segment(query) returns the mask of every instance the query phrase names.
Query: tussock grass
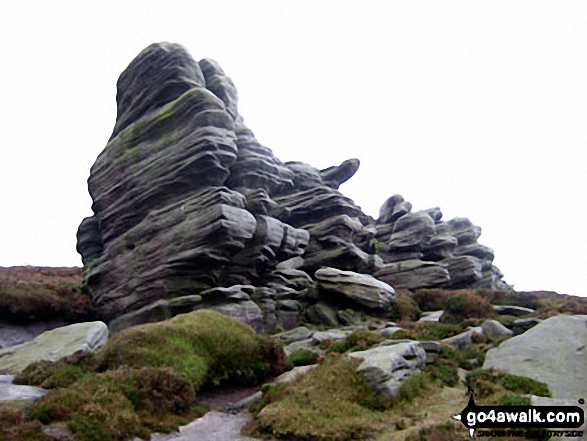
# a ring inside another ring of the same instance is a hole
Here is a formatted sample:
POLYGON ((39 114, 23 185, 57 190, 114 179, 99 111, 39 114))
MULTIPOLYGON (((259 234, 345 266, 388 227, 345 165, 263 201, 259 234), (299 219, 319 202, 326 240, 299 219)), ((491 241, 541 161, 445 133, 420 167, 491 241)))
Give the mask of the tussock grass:
POLYGON ((80 440, 123 440, 137 436, 144 437, 153 431, 167 432, 204 414, 206 409, 196 403, 197 392, 201 387, 228 384, 248 385, 262 381, 268 376, 282 373, 288 364, 279 342, 269 337, 260 337, 249 327, 225 315, 209 310, 201 310, 189 314, 179 315, 168 321, 129 328, 113 336, 100 353, 85 355, 78 353, 55 362, 40 362, 30 365, 15 379, 18 383, 38 385, 51 389, 48 394, 36 401, 30 409, 27 420, 18 425, 56 424, 64 426, 80 440))
POLYGON ((264 397, 262 402, 254 412, 257 416, 253 426, 249 428, 249 434, 262 435, 266 434, 276 438, 296 441, 307 440, 323 441, 367 439, 386 428, 397 419, 397 412, 403 412, 412 400, 426 393, 434 384, 431 375, 425 372, 411 376, 404 381, 396 399, 386 400, 380 398, 372 388, 356 370, 362 361, 333 354, 326 357, 321 364, 292 383, 272 385, 264 388, 264 397))
POLYGON ((366 350, 378 345, 380 343, 386 339, 374 331, 366 330, 355 330, 345 340, 332 343, 326 348, 326 353, 329 354, 334 352, 339 353, 354 351, 361 351, 366 350))
POLYGON ((480 398, 484 398, 499 391, 500 387, 509 391, 548 397, 551 396, 547 384, 525 377, 513 375, 494 370, 476 369, 468 373, 467 380, 470 386, 476 391, 480 398))
POLYGON ((323 363, 296 381, 274 392, 273 401, 261 410, 257 416, 256 429, 262 433, 268 433, 279 439, 296 440, 331 440, 364 439, 384 427, 386 422, 385 414, 378 410, 380 403, 374 391, 355 371, 361 361, 344 357, 336 357, 330 356, 325 359, 323 363))

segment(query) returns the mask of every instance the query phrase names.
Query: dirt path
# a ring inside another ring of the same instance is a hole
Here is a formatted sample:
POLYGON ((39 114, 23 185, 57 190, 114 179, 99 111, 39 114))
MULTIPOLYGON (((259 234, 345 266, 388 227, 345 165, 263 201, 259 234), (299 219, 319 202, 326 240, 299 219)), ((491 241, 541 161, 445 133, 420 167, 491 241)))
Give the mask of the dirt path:
POLYGON ((173 435, 153 435, 150 441, 258 441, 257 439, 243 436, 240 434, 242 428, 251 418, 251 416, 242 412, 235 415, 217 411, 210 411, 203 417, 179 429, 179 434, 173 435))
POLYGON ((252 419, 251 415, 245 412, 231 413, 222 411, 231 405, 253 394, 259 390, 259 386, 255 388, 229 388, 204 392, 198 395, 198 401, 202 402, 210 406, 212 410, 202 417, 186 425, 179 428, 179 433, 168 435, 164 435, 156 434, 152 435, 150 441, 258 441, 257 439, 241 435, 241 429, 252 419))

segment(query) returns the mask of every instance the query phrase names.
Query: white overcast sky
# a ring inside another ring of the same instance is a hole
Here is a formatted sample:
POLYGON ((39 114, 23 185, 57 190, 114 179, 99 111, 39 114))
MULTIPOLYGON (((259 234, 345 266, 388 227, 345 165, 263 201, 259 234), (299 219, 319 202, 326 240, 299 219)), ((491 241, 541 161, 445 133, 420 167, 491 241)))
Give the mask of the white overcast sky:
POLYGON ((216 59, 239 88, 240 112, 259 140, 283 160, 301 160, 322 169, 356 156, 362 167, 341 190, 375 218, 384 199, 398 192, 418 210, 439 205, 447 219, 465 216, 484 229, 479 242, 493 248, 506 281, 519 290, 552 290, 586 297, 585 283, 587 164, 587 2, 581 1, 298 1, 0 1, 0 265, 82 266, 75 248, 77 227, 82 218, 91 214, 87 183, 90 167, 107 142, 116 119, 115 86, 119 74, 143 48, 154 42, 169 41, 183 44, 197 60, 207 56, 216 59))

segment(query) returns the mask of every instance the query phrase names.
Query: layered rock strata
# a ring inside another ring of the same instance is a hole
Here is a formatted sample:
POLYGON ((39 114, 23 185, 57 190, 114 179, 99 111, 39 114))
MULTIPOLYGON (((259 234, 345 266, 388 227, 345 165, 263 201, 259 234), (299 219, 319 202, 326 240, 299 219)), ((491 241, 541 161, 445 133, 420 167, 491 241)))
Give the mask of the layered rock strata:
POLYGON ((437 207, 412 213, 412 204, 408 202, 400 195, 394 195, 385 202, 380 211, 380 215, 376 223, 376 245, 378 253, 386 264, 373 275, 397 288, 417 289, 431 287, 457 288, 474 287, 507 290, 512 289, 502 280, 503 275, 493 263, 494 254, 491 249, 476 242, 481 234, 481 228, 472 224, 468 218, 456 218, 444 223, 441 210, 437 207))
POLYGON ((359 170, 359 159, 351 159, 321 170, 302 162, 283 162, 257 140, 238 112, 238 92, 233 82, 213 59, 194 60, 181 45, 166 43, 151 44, 132 61, 117 82, 117 119, 110 139, 92 167, 88 181, 94 214, 81 222, 77 236, 77 248, 82 257, 86 285, 93 299, 98 316, 116 330, 202 308, 213 308, 237 318, 264 332, 293 328, 306 321, 329 326, 358 323, 363 312, 387 317, 393 307, 393 287, 492 285, 502 276, 492 264, 493 251, 475 242, 481 230, 460 219, 444 223, 439 208, 413 213, 411 204, 398 195, 387 200, 376 223, 338 189, 359 170))
POLYGON ((314 270, 324 265, 337 263, 345 267, 372 269, 377 259, 361 250, 353 240, 366 232, 358 219, 363 213, 353 202, 338 192, 338 187, 355 173, 359 165, 358 160, 349 160, 338 166, 318 170, 304 164, 282 163, 271 150, 259 143, 238 112, 238 95, 234 84, 214 60, 195 61, 181 45, 161 43, 149 46, 135 58, 120 77, 117 86, 117 119, 111 138, 93 166, 88 181, 94 215, 83 220, 79 228, 77 249, 82 256, 86 284, 91 291, 99 318, 113 322, 114 328, 122 328, 139 322, 156 320, 190 308, 212 307, 242 318, 259 330, 270 330, 279 325, 293 326, 301 320, 311 296, 302 305, 300 301, 313 283, 310 276, 297 268, 314 270), (246 299, 223 295, 214 289, 249 285, 253 291, 236 288, 246 299), (278 266, 290 274, 274 272, 278 266))

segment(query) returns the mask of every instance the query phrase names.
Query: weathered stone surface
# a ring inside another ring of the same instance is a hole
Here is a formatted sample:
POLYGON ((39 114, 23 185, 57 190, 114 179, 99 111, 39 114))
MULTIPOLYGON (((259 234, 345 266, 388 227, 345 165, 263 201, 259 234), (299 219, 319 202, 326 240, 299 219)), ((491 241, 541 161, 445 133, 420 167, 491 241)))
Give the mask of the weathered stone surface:
MULTIPOLYGON (((432 272, 429 265, 427 273, 418 272, 401 274, 403 278, 399 281, 385 280, 397 288, 415 289, 442 285, 447 288, 463 288, 467 287, 512 290, 502 279, 504 275, 492 263, 494 255, 491 249, 476 242, 481 233, 481 228, 472 224, 468 218, 458 218, 445 222, 441 221, 443 215, 440 208, 436 207, 416 212, 411 212, 412 206, 399 195, 394 195, 385 202, 381 209, 376 225, 375 246, 379 249, 378 253, 386 264, 393 263, 403 264, 410 261, 413 266, 415 261, 438 263, 443 263, 448 266, 449 274, 443 274, 437 269, 432 272), (441 282, 438 277, 446 277, 441 282)), ((390 267, 388 271, 398 273, 398 267, 390 267)))
POLYGON ((384 311, 390 308, 396 293, 393 288, 387 284, 371 276, 348 271, 344 271, 333 268, 322 268, 316 272, 315 275, 319 288, 326 296, 331 297, 339 298, 343 301, 349 301, 370 310, 375 310, 384 311))
POLYGON ((426 262, 419 260, 407 260, 405 261, 385 264, 381 269, 374 273, 375 277, 387 283, 397 289, 403 288, 410 289, 418 289, 418 288, 439 286, 446 283, 450 280, 449 273, 445 264, 434 262, 426 262))
POLYGON ((124 314, 116 318, 108 323, 109 330, 113 333, 137 325, 162 321, 169 319, 176 315, 191 312, 199 308, 202 302, 201 296, 197 295, 185 296, 169 300, 160 300, 145 306, 141 309, 124 314))
POLYGON ((11 374, 18 374, 27 366, 36 361, 44 360, 55 361, 61 358, 72 354, 80 350, 86 352, 94 352, 103 347, 108 338, 108 329, 105 323, 97 321, 96 322, 80 323, 70 325, 45 332, 33 340, 25 343, 0 350, 0 373, 11 374))
POLYGON ((263 315, 259 306, 251 300, 235 303, 221 304, 221 305, 209 307, 211 309, 236 319, 252 327, 256 332, 263 332, 265 327, 263 319, 263 315))
POLYGON ((481 324, 482 329, 483 327, 484 334, 491 338, 497 338, 501 337, 512 336, 513 332, 509 329, 499 322, 495 320, 487 320, 481 324))
POLYGON ((236 120, 238 113, 238 92, 233 82, 224 72, 220 66, 215 60, 209 59, 203 59, 197 62, 204 77, 206 88, 211 91, 214 95, 222 100, 225 106, 226 110, 232 118, 236 120))
POLYGON ((344 341, 350 334, 350 331, 346 331, 335 329, 331 329, 331 330, 315 332, 312 337, 312 343, 317 345, 325 341, 330 340, 344 341))
POLYGON ((393 230, 388 243, 387 252, 392 253, 395 251, 402 251, 406 249, 421 251, 434 234, 434 222, 430 216, 424 213, 408 213, 397 220, 394 224, 393 230))
POLYGON ((458 241, 456 238, 450 235, 446 235, 435 234, 430 240, 423 249, 423 259, 430 261, 439 261, 453 256, 455 248, 457 247, 458 241))
POLYGON ((355 326, 359 324, 363 321, 362 319, 361 312, 349 308, 338 311, 337 316, 340 323, 346 326, 355 326))
POLYGON ((256 139, 252 131, 238 120, 235 129, 237 137, 237 146, 238 150, 236 162, 231 166, 229 179, 226 184, 230 187, 242 191, 241 188, 256 189, 264 189, 270 197, 276 192, 288 190, 293 187, 293 172, 284 165, 279 159, 275 157, 271 149, 260 144, 256 139))
POLYGON ((440 340, 443 343, 451 344, 461 349, 462 349, 473 344, 473 336, 476 334, 484 334, 484 329, 481 327, 473 327, 457 335, 440 340))
POLYGON ((282 374, 275 379, 272 383, 286 383, 291 382, 315 368, 318 365, 308 365, 306 366, 299 366, 295 367, 291 370, 282 374))
MULTIPOLYGON (((296 192, 273 197, 279 206, 271 212, 271 215, 297 228, 307 230, 310 234, 310 240, 305 252, 303 269, 312 272, 323 266, 327 266, 370 273, 379 267, 382 263, 379 257, 367 253, 359 248, 357 244, 363 236, 369 234, 358 218, 362 215, 360 208, 355 205, 353 201, 343 196, 340 192, 327 186, 320 182, 310 188, 297 189, 298 184, 296 180, 296 192)), ((317 171, 314 179, 321 179, 317 171)), ((296 163, 296 167, 302 168, 300 164, 296 163)))
POLYGON ((401 386, 401 382, 409 376, 419 372, 419 369, 425 366, 427 358, 426 353, 419 343, 410 341, 386 346, 379 346, 365 351, 353 352, 348 355, 354 358, 360 358, 364 360, 357 370, 371 385, 380 394, 387 397, 392 397, 396 396, 401 386))
POLYGON ((276 309, 278 318, 278 322, 281 327, 286 330, 291 329, 301 324, 304 313, 303 306, 299 301, 291 299, 287 299, 283 300, 276 301, 276 309))
POLYGON ((456 256, 445 259, 441 262, 447 266, 450 277, 450 280, 445 285, 446 287, 455 288, 462 288, 470 286, 482 278, 481 266, 481 261, 475 257, 469 256, 456 256))
POLYGON ((44 389, 32 386, 14 385, 12 382, 15 376, 13 375, 0 375, 0 401, 11 400, 30 400, 39 398, 45 395, 48 392, 44 389))
POLYGON ((434 311, 424 312, 422 313, 422 317, 417 321, 421 322, 440 322, 441 318, 441 317, 444 312, 445 311, 442 310, 438 311, 434 311))
POLYGON ((484 369, 499 369, 515 375, 525 376, 547 384, 554 398, 576 399, 587 396, 587 383, 584 376, 587 371, 587 315, 568 316, 563 314, 549 318, 522 334, 511 338, 501 344, 497 347, 488 351, 483 365, 484 369))
POLYGON ((404 200, 403 196, 396 194, 387 199, 382 206, 380 210, 378 221, 379 224, 392 224, 398 219, 410 212, 412 208, 412 204, 404 200))
MULTIPOLYGON (((212 288, 251 285, 261 290, 255 294, 246 293, 250 299, 221 303, 209 296, 197 307, 216 307, 273 332, 279 326, 296 327, 305 315, 317 317, 319 299, 315 283, 304 279, 324 266, 371 275, 386 263, 418 259, 481 259, 478 278, 459 279, 466 270, 455 268, 456 285, 440 263, 410 275, 409 287, 438 286, 448 281, 450 286, 477 283, 477 286, 501 286, 501 274, 492 266, 493 251, 475 242, 481 230, 465 218, 444 222, 439 207, 411 213, 411 204, 398 194, 386 200, 377 222, 337 189, 359 170, 358 158, 321 170, 301 162, 281 162, 269 147, 263 146, 245 124, 238 110, 238 93, 233 82, 213 59, 195 61, 181 45, 159 42, 142 51, 121 75, 117 84, 117 118, 111 138, 92 166, 88 183, 94 215, 83 220, 78 230, 77 249, 83 258, 85 283, 92 294, 98 318, 119 326, 121 314, 127 318, 127 325, 178 313, 164 302, 199 295, 212 288)), ((329 305, 328 323, 349 322, 351 317, 339 316, 343 308, 358 306, 383 313, 391 305, 388 296, 374 297, 368 288, 365 295, 354 294, 350 300, 354 305, 329 305)))
POLYGON ((99 317, 109 321, 122 313, 130 313, 159 300, 198 294, 211 287, 256 283, 263 272, 269 271, 282 261, 302 256, 310 234, 266 215, 276 203, 270 197, 271 192, 291 188, 293 172, 272 155, 271 150, 259 144, 238 113, 237 92, 232 82, 215 61, 207 59, 196 62, 183 47, 175 44, 161 43, 148 46, 124 71, 118 82, 118 115, 112 137, 92 168, 88 182, 95 214, 81 223, 78 233, 78 250, 82 255, 87 283, 91 288, 99 317))
POLYGON ((459 246, 469 245, 470 244, 475 243, 481 234, 481 228, 472 224, 470 220, 466 218, 456 218, 436 225, 436 234, 449 234, 456 238, 459 246))
POLYGON ((434 363, 440 354, 442 349, 442 345, 436 341, 417 341, 406 339, 398 339, 394 340, 387 340, 383 342, 378 345, 379 347, 386 346, 391 346, 399 344, 410 343, 417 343, 426 353, 426 364, 430 364, 434 363))
MULTIPOLYGON (((179 427, 178 432, 174 434, 152 434, 149 441, 253 441, 258 439, 241 435, 241 430, 253 417, 245 412, 236 413, 224 412, 212 410, 202 417, 186 425, 179 427)), ((133 441, 139 441, 136 437, 133 441)))
POLYGON ((318 325, 323 325, 331 327, 336 327, 339 323, 337 313, 334 309, 323 302, 319 302, 315 304, 310 306, 306 311, 306 316, 309 322, 318 325))
POLYGON ((379 333, 382 337, 389 339, 391 339, 395 333, 402 330, 402 328, 395 326, 391 326, 380 330, 379 333))
POLYGON ((523 316, 531 314, 535 312, 533 309, 529 308, 511 305, 494 305, 493 308, 498 314, 505 315, 518 316, 523 316))
POLYGON ((519 319, 513 322, 510 328, 516 336, 521 334, 532 328, 541 322, 542 320, 535 318, 528 318, 524 319, 519 319))
POLYGON ((206 307, 234 318, 250 326, 258 332, 265 331, 265 326, 263 314, 259 306, 251 300, 251 296, 254 295, 256 290, 254 286, 246 285, 235 285, 227 288, 219 287, 201 292, 200 295, 206 307))
POLYGON ((273 335, 278 338, 286 345, 297 341, 310 339, 313 334, 313 331, 310 331, 306 326, 301 326, 296 328, 273 335))
POLYGON ((295 351, 302 349, 304 350, 308 350, 313 352, 318 353, 318 348, 314 346, 312 338, 308 338, 310 339, 296 341, 291 343, 284 347, 284 353, 288 356, 295 351))
POLYGON ((338 166, 333 166, 319 171, 322 180, 324 184, 337 190, 341 184, 349 180, 357 171, 360 165, 360 159, 354 158, 352 159, 346 160, 338 166))

